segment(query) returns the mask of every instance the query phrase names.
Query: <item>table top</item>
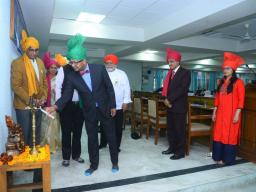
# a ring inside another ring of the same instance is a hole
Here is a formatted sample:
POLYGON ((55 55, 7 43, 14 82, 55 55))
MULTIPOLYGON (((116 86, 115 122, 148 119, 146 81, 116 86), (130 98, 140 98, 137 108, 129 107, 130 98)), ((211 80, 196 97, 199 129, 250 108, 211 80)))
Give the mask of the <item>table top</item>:
POLYGON ((192 103, 191 106, 191 107, 196 108, 208 110, 213 110, 214 108, 215 107, 205 105, 192 103))

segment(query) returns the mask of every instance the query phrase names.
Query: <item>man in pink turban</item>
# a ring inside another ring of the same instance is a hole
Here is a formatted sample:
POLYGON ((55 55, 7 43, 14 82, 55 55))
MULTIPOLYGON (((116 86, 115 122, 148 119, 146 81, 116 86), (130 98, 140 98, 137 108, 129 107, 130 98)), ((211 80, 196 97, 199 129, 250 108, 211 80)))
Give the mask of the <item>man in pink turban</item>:
POLYGON ((191 78, 190 71, 187 70, 180 66, 181 57, 180 53, 168 47, 166 55, 166 60, 170 68, 168 72, 167 76, 164 82, 163 90, 162 94, 165 98, 165 104, 168 108, 167 119, 167 133, 169 144, 169 148, 161 153, 165 155, 173 154, 169 159, 176 160, 185 157, 185 143, 186 138, 185 134, 186 126, 187 101, 188 94, 191 78))

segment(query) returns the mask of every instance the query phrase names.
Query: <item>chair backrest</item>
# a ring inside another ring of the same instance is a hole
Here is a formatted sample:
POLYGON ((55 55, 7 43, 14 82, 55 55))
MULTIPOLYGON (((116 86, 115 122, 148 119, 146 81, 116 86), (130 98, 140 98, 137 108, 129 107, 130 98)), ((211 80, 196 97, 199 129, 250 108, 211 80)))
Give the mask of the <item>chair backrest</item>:
POLYGON ((153 99, 149 99, 148 102, 148 115, 149 117, 153 117, 156 118, 157 116, 157 101, 153 99))
POLYGON ((187 116, 188 122, 188 128, 190 132, 191 130, 191 125, 194 120, 199 121, 210 120, 212 119, 212 115, 210 114, 192 114, 192 109, 191 109, 192 107, 190 101, 188 104, 188 118, 187 116))
POLYGON ((140 114, 141 112, 141 99, 138 97, 134 97, 133 100, 133 108, 135 113, 140 114))

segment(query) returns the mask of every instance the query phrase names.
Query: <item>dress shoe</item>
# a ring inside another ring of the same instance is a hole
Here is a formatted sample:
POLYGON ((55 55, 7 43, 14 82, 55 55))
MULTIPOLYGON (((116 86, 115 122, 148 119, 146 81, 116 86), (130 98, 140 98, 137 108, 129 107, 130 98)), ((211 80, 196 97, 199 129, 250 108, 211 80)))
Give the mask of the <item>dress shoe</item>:
POLYGON ((83 159, 80 157, 76 158, 73 159, 73 160, 78 162, 79 163, 84 163, 85 162, 84 159, 83 159))
POLYGON ((185 155, 177 155, 175 154, 169 158, 172 160, 177 160, 185 157, 185 155))
POLYGON ((94 169, 90 167, 90 168, 86 170, 84 174, 86 175, 84 176, 88 176, 92 175, 92 173, 97 169, 94 169))
POLYGON ((119 169, 118 165, 113 165, 112 168, 112 173, 116 173, 120 170, 119 169))
POLYGON ((167 155, 175 153, 172 151, 174 150, 168 149, 164 151, 162 151, 163 156, 164 155, 167 155))
POLYGON ((70 165, 70 161, 68 160, 63 160, 62 164, 64 167, 68 167, 70 165))

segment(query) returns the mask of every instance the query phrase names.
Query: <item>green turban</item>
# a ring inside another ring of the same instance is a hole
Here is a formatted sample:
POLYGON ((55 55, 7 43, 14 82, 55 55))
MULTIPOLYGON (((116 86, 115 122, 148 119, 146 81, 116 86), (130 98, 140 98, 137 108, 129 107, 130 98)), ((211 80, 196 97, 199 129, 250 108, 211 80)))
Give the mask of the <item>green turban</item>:
POLYGON ((87 55, 86 56, 87 49, 84 47, 85 37, 80 34, 76 34, 76 35, 69 39, 67 43, 68 53, 67 51, 67 56, 68 60, 74 60, 78 61, 86 59, 87 55))

